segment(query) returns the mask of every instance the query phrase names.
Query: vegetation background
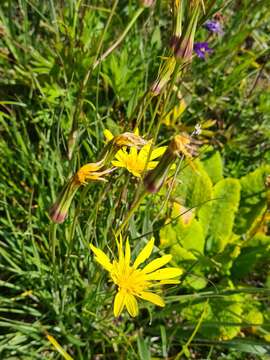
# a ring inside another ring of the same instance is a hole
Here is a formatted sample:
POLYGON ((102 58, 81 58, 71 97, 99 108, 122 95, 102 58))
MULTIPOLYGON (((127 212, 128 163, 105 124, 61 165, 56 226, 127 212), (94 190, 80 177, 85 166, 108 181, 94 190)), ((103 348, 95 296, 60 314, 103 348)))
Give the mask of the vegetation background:
POLYGON ((173 97, 166 115, 162 117, 157 103, 162 97, 154 98, 146 109, 140 102, 155 79, 168 49, 172 32, 172 2, 157 0, 153 6, 145 8, 136 0, 95 1, 81 0, 58 1, 22 0, 2 0, 0 4, 0 161, 1 165, 0 180, 0 265, 1 269, 0 320, 0 359, 7 359, 183 359, 268 359, 270 352, 270 275, 269 190, 270 136, 269 45, 270 39, 269 4, 267 0, 205 1, 205 5, 213 4, 209 18, 218 12, 224 33, 210 36, 200 21, 194 41, 208 41, 213 51, 205 60, 194 57, 179 85, 180 97, 173 97), (138 252, 150 236, 154 236, 156 246, 174 256, 174 263, 184 269, 181 285, 164 288, 166 307, 160 310, 142 301, 139 317, 132 319, 125 313, 118 319, 113 318, 112 305, 114 288, 90 252, 88 243, 93 243, 108 253, 112 247, 115 230, 128 211, 139 181, 124 169, 116 171, 104 184, 90 183, 77 194, 65 224, 57 225, 50 223, 48 210, 67 179, 83 164, 96 161, 105 145, 104 128, 116 134, 135 130, 136 112, 141 116, 140 135, 151 137, 158 131, 156 144, 164 146, 173 135, 185 132, 191 134, 197 124, 203 129, 196 139, 197 152, 192 161, 196 171, 184 160, 177 176, 178 184, 171 195, 166 185, 158 194, 147 196, 131 219, 127 230, 133 249, 138 252), (102 62, 100 58, 118 39, 120 43, 102 62), (192 209, 189 213, 179 217, 182 209, 192 209))

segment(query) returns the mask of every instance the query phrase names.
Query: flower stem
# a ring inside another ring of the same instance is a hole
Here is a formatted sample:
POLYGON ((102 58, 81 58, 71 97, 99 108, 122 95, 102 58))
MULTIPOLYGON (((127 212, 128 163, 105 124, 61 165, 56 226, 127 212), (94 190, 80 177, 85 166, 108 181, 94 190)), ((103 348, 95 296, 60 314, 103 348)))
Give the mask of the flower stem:
POLYGON ((143 190, 134 200, 131 206, 131 207, 123 221, 116 231, 115 236, 116 238, 120 235, 127 225, 129 221, 132 216, 136 211, 139 207, 146 193, 147 192, 143 190))
POLYGON ((56 236, 57 224, 53 223, 51 223, 49 235, 50 242, 51 248, 51 252, 52 262, 54 266, 55 264, 55 257, 56 241, 56 236))
POLYGON ((107 56, 117 48, 124 39, 131 28, 136 21, 139 16, 141 15, 144 10, 144 8, 139 8, 136 12, 124 31, 123 32, 120 36, 115 42, 115 43, 108 48, 93 65, 93 69, 95 69, 107 56))

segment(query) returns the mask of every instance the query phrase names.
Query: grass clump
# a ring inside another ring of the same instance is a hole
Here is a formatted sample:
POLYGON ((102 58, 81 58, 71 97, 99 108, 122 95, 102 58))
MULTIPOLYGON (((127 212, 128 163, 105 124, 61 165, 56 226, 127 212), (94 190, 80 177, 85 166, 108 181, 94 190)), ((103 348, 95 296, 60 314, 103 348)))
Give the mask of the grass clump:
POLYGON ((267 1, 113 1, 20 1, 3 0, 0 9, 0 148, 1 156, 0 249, 1 285, 0 328, 0 359, 148 359, 152 358, 239 359, 266 359, 270 350, 269 269, 269 122, 268 57, 269 29, 267 1))

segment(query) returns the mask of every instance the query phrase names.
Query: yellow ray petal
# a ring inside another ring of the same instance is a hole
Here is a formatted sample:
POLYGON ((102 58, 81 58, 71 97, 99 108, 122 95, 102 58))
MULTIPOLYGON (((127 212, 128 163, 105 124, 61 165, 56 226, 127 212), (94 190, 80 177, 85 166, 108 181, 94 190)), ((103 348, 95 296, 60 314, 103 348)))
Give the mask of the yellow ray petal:
POLYGON ((153 150, 151 154, 150 159, 151 160, 155 159, 162 155, 163 155, 167 148, 167 146, 161 146, 163 147, 159 147, 153 150))
POLYGON ((131 157, 137 158, 137 148, 133 146, 130 148, 130 153, 131 157))
POLYGON ((116 294, 114 301, 114 316, 117 317, 121 314, 122 311, 125 304, 125 299, 126 291, 122 290, 116 294))
POLYGON ((125 256, 125 262, 126 266, 129 266, 130 262, 130 259, 131 255, 129 242, 130 241, 126 240, 125 256))
POLYGON ((123 245, 123 241, 122 234, 120 234, 118 240, 116 237, 116 241, 118 250, 118 259, 119 259, 118 263, 120 268, 123 268, 124 262, 124 258, 123 245))
POLYGON ((151 142, 148 143, 142 147, 142 148, 139 152, 138 157, 140 160, 145 161, 147 160, 148 156, 151 146, 151 142))
POLYGON ((134 317, 138 315, 138 304, 136 298, 132 294, 126 293, 125 300, 125 304, 129 313, 132 317, 134 317))
POLYGON ((79 170, 81 172, 86 172, 86 173, 90 172, 94 172, 98 170, 103 166, 103 162, 99 162, 95 163, 88 163, 82 166, 79 170))
POLYGON ((154 304, 158 306, 164 307, 165 305, 164 301, 159 295, 149 292, 142 292, 140 295, 141 298, 148 301, 153 303, 154 304))
POLYGON ((125 163, 124 165, 122 161, 112 161, 112 165, 116 167, 125 167, 125 163))
POLYGON ((114 137, 112 133, 107 129, 106 128, 103 132, 104 135, 107 141, 109 141, 113 139, 114 137))
POLYGON ((151 161, 149 162, 148 162, 147 166, 147 170, 151 170, 155 168, 157 166, 158 162, 159 161, 151 161))
POLYGON ((90 243, 90 248, 93 252, 95 255, 95 260, 101 264, 107 271, 111 271, 112 267, 112 265, 107 255, 101 250, 97 248, 91 244, 90 243))
POLYGON ((180 276, 183 272, 183 270, 178 268, 172 268, 172 267, 170 268, 160 269, 152 273, 146 275, 146 279, 149 280, 163 280, 172 278, 180 276))
POLYGON ((148 273, 155 271, 155 270, 160 268, 166 264, 171 260, 172 256, 173 255, 165 255, 152 261, 147 265, 146 265, 142 271, 147 274, 148 273))
POLYGON ((132 174, 133 175, 136 177, 140 178, 141 176, 141 174, 133 169, 129 168, 128 169, 132 174))
POLYGON ((115 157, 119 162, 123 164, 123 166, 126 166, 126 159, 128 155, 126 151, 122 150, 120 150, 116 153, 115 157))
POLYGON ((135 261, 133 266, 135 269, 142 263, 151 255, 154 245, 154 238, 152 238, 141 251, 135 261))

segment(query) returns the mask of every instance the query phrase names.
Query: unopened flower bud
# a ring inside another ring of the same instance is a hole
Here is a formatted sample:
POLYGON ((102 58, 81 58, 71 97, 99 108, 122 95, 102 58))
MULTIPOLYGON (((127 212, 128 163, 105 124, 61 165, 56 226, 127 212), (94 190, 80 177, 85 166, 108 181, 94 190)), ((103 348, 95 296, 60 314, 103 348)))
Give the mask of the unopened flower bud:
POLYGON ((70 205, 80 185, 73 181, 72 177, 64 187, 58 197, 56 201, 52 206, 49 211, 49 214, 52 221, 59 224, 64 222, 67 216, 70 205))
POLYGON ((170 42, 170 46, 174 51, 176 50, 178 45, 179 45, 179 41, 181 37, 182 32, 183 12, 183 1, 181 0, 174 0, 173 3, 173 34, 170 42))
POLYGON ((169 57, 166 62, 162 68, 158 76, 158 77, 152 85, 151 88, 153 95, 158 95, 166 84, 168 83, 174 71, 176 63, 176 59, 173 57, 169 57))
POLYGON ((140 2, 141 6, 146 7, 150 7, 154 4, 155 0, 140 0, 140 2))
POLYGON ((185 62, 189 61, 192 57, 193 48, 194 44, 194 40, 197 24, 199 13, 199 4, 197 4, 197 5, 192 12, 192 15, 189 23, 186 30, 182 34, 178 45, 175 49, 175 55, 177 58, 181 58, 185 62))

